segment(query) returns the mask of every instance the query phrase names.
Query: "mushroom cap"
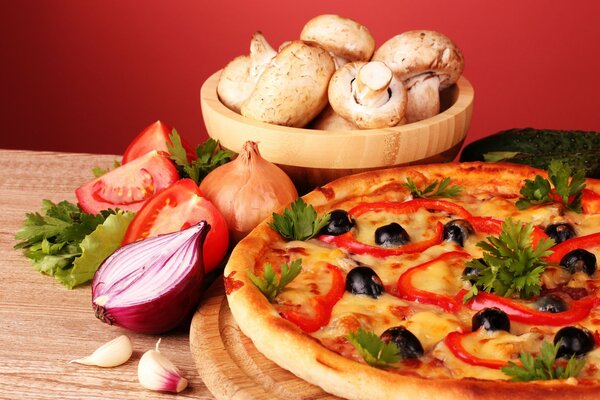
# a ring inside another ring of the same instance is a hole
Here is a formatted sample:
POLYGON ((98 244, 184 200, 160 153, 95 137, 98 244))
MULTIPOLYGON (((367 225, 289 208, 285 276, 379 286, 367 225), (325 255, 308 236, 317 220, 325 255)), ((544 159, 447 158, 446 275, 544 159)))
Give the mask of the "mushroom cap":
POLYGON ((369 30, 363 25, 351 19, 331 14, 325 14, 316 17, 307 22, 300 35, 301 40, 316 42, 329 52, 335 55, 350 61, 366 61, 370 60, 375 48, 375 41, 369 30))
POLYGON ((273 124, 295 127, 303 127, 320 113, 327 104, 327 97, 328 83, 335 69, 333 60, 326 50, 314 43, 295 40, 286 45, 267 66, 258 79, 257 83, 248 99, 241 105, 241 114, 249 118, 273 124))
POLYGON ((382 61, 388 65, 399 79, 404 82, 419 74, 430 73, 438 75, 440 79, 440 90, 445 88, 455 83, 461 75, 464 68, 464 59, 461 51, 448 37, 438 32, 427 30, 416 30, 402 33, 390 39, 381 45, 374 53, 373 60, 382 61))
POLYGON ((329 85, 328 94, 330 105, 336 113, 355 124, 361 129, 374 129, 395 126, 401 123, 404 117, 407 101, 407 94, 403 83, 394 76, 392 76, 389 85, 384 89, 389 96, 388 101, 379 106, 366 106, 358 103, 352 90, 352 81, 355 80, 361 68, 367 64, 366 62, 352 62, 346 64, 337 70, 332 77, 329 85))

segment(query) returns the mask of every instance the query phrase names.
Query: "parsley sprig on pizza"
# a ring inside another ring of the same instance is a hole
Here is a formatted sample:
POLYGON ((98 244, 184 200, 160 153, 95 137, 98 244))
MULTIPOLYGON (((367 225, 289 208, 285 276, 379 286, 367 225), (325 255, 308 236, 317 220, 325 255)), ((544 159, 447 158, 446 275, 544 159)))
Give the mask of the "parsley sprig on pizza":
POLYGON ((554 345, 545 341, 542 344, 540 353, 535 356, 529 353, 523 352, 520 353, 520 358, 521 366, 509 360, 508 366, 501 368, 502 372, 511 377, 510 381, 527 382, 525 381, 541 380, 564 379, 578 376, 585 365, 585 359, 581 358, 577 358, 573 354, 564 366, 557 363, 557 354, 560 347, 560 342, 554 345))
POLYGON ((267 262, 262 276, 257 276, 250 271, 246 272, 254 284, 271 302, 281 291, 286 286, 299 275, 302 270, 302 259, 296 259, 289 264, 285 262, 281 267, 280 277, 278 278, 271 264, 267 262))
POLYGON ((553 160, 548 169, 548 180, 537 174, 534 180, 527 179, 520 191, 522 198, 516 202, 516 206, 522 210, 530 207, 534 205, 539 205, 548 204, 556 202, 564 205, 566 209, 580 213, 582 212, 582 206, 583 190, 585 187, 585 174, 584 170, 576 170, 568 164, 562 162, 557 160, 553 160))
POLYGON ((451 197, 455 197, 459 195, 462 189, 462 187, 458 185, 454 185, 450 186, 451 179, 447 177, 440 180, 435 180, 420 190, 411 178, 408 176, 402 186, 406 187, 414 198, 430 198, 451 197))
POLYGON ((288 208, 284 209, 283 214, 272 213, 273 221, 269 226, 287 240, 307 240, 317 235, 322 228, 328 224, 330 218, 329 214, 319 217, 313 206, 306 203, 302 198, 298 198, 288 208))
POLYGON ((489 236, 486 241, 480 242, 476 245, 484 251, 482 259, 475 259, 467 262, 466 266, 477 270, 476 279, 471 288, 464 298, 465 302, 477 295, 479 291, 493 292, 498 295, 508 297, 514 293, 523 298, 529 298, 540 293, 541 287, 541 276, 548 265, 544 258, 552 254, 549 250, 555 243, 552 239, 541 238, 535 247, 533 244, 533 226, 530 222, 526 224, 509 218, 502 223, 502 231, 498 237, 489 236))
POLYGON ((386 343, 374 333, 359 328, 356 332, 352 332, 348 334, 347 339, 357 350, 366 362, 370 365, 378 367, 385 367, 401 360, 400 352, 397 346, 392 342, 386 343))

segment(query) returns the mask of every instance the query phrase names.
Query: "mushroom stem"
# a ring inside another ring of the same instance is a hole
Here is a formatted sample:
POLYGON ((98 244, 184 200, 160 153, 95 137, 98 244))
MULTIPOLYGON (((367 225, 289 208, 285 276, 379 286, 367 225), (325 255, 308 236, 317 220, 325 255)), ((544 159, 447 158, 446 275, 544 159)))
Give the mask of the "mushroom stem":
POLYGON ((407 123, 410 123, 426 119, 439 114, 440 110, 440 100, 439 96, 440 80, 437 75, 427 74, 422 74, 412 78, 406 82, 408 99, 407 103, 406 114, 407 123))
POLYGON ((364 64, 359 70, 352 84, 352 92, 357 103, 370 107, 378 107, 386 103, 390 97, 388 90, 393 74, 390 68, 386 66, 383 62, 376 61, 364 64))

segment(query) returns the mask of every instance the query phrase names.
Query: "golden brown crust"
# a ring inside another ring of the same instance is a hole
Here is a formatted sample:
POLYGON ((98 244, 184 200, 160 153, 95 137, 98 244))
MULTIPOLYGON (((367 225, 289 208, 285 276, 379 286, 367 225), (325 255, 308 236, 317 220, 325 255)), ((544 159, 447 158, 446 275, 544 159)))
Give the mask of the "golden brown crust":
MULTIPOLYGON (((600 388, 600 383, 596 381, 586 381, 571 379, 567 381, 544 381, 521 383, 471 379, 428 379, 398 374, 353 361, 325 348, 315 339, 301 331, 297 326, 281 317, 273 306, 250 281, 246 273, 247 269, 253 269, 264 248, 279 238, 264 221, 235 248, 225 269, 225 276, 234 276, 245 284, 229 294, 228 299, 233 316, 245 335, 251 338, 258 350, 274 362, 305 380, 321 387, 326 391, 341 397, 357 399, 408 399, 416 396, 420 399, 479 399, 493 400, 508 399, 514 400, 538 398, 547 400, 571 398, 586 399, 597 399, 600 388)), ((537 174, 543 175, 543 171, 525 166, 496 163, 465 163, 461 164, 438 164, 373 171, 353 176, 342 178, 304 196, 305 201, 311 204, 321 213, 335 208, 347 198, 359 199, 368 194, 393 197, 393 192, 384 189, 406 190, 397 184, 405 181, 406 175, 416 179, 427 180, 451 177, 453 183, 464 185, 466 191, 475 189, 479 192, 489 190, 510 194, 517 193, 524 179, 531 179, 537 174)), ((588 180, 587 185, 591 190, 600 191, 600 180, 588 180)))

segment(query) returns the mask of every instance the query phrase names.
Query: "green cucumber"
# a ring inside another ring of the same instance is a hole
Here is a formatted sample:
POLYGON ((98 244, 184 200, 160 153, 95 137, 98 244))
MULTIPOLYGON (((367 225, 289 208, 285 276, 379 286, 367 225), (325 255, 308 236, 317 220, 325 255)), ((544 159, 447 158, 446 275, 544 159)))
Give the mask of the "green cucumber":
POLYGON ((471 143, 464 148, 460 157, 460 161, 501 161, 528 165, 546 170, 551 160, 557 159, 577 167, 585 169, 587 177, 600 178, 600 132, 582 131, 571 131, 525 128, 502 131, 471 143))

